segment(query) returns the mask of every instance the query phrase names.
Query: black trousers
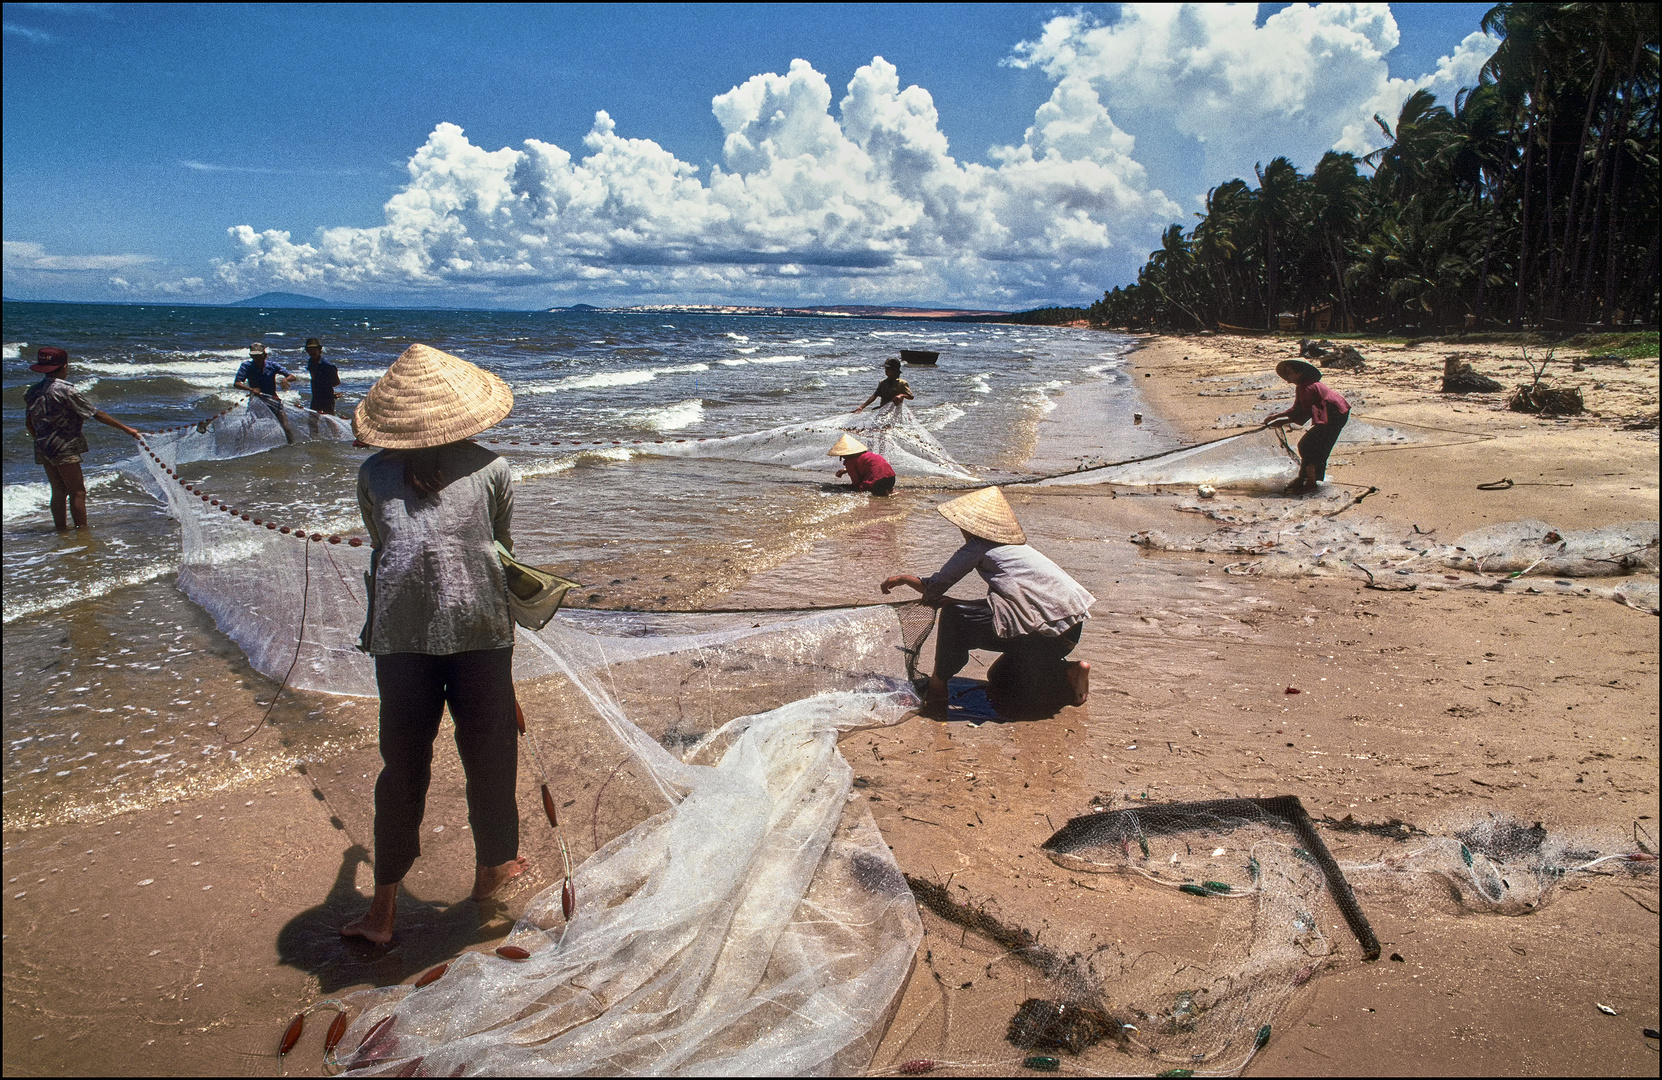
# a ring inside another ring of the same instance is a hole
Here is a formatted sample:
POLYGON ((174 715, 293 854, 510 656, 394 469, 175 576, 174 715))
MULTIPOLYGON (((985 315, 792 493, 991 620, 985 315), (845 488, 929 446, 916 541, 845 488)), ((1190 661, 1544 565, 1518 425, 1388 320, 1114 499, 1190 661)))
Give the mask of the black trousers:
POLYGON ((1326 466, 1331 453, 1350 415, 1345 412, 1337 421, 1324 424, 1313 424, 1310 430, 1299 441, 1298 450, 1301 461, 1311 476, 1318 481, 1325 479, 1326 466))
POLYGON ((989 601, 973 601, 947 601, 940 608, 935 659, 934 676, 947 681, 967 664, 970 650, 976 649, 1008 653, 1022 652, 1059 660, 1069 654, 1079 642, 1083 623, 1077 624, 1059 637, 1049 637, 1034 633, 1003 639, 996 634, 989 601))
POLYGON ((405 877, 421 851, 420 837, 431 773, 433 746, 446 704, 455 725, 455 739, 466 777, 466 797, 478 864, 496 867, 518 855, 519 825, 515 800, 518 740, 511 669, 513 648, 442 655, 403 653, 376 656, 376 671, 381 703, 378 734, 384 766, 375 787, 375 884, 395 884, 405 877))

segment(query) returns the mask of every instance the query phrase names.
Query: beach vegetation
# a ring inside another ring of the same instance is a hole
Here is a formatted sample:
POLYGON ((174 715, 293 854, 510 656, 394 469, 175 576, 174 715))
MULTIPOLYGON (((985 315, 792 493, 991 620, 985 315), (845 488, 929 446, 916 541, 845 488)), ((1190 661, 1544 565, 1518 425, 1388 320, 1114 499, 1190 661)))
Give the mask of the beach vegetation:
POLYGON ((1653 7, 1637 4, 1500 4, 1483 16, 1482 27, 1502 40, 1475 87, 1442 104, 1425 88, 1410 94, 1394 118, 1373 117, 1387 144, 1364 157, 1330 150, 1307 175, 1283 156, 1255 169, 1256 186, 1238 177, 1211 189, 1192 229, 1172 224, 1132 285, 1112 289, 1088 311, 1093 325, 1166 330, 1200 329, 1439 336, 1448 332, 1538 333, 1557 338, 1595 328, 1656 325, 1658 314, 1658 24, 1653 7))

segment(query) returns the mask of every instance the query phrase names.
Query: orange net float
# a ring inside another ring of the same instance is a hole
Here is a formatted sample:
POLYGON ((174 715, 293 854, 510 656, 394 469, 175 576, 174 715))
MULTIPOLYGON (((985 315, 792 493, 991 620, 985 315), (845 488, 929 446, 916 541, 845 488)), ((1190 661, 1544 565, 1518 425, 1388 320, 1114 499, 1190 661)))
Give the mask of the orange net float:
POLYGON ((515 961, 523 961, 529 959, 530 953, 522 947, 506 945, 496 949, 496 954, 504 958, 515 961))
POLYGON ((324 538, 323 534, 319 533, 312 533, 310 538, 312 542, 321 542, 324 538))
POLYGON ((555 803, 548 786, 545 782, 541 787, 541 797, 545 814, 553 827, 558 829, 559 825, 555 803))
POLYGON ((361 547, 363 542, 360 537, 354 536, 349 538, 347 542, 349 546, 356 547, 361 547))
POLYGON ((423 988, 440 979, 446 972, 448 968, 448 963, 438 965, 424 973, 413 985, 417 988, 423 988))
POLYGON ((289 534, 292 530, 287 526, 281 526, 278 531, 283 534, 289 534))
POLYGON ((337 545, 342 542, 342 538, 337 535, 330 535, 327 541, 331 544, 337 545))
POLYGON ((526 734, 526 723, 523 710, 517 701, 515 703, 515 719, 518 732, 522 735, 526 734))
POLYGON ((246 521, 251 521, 250 514, 244 513, 240 515, 241 520, 246 521))

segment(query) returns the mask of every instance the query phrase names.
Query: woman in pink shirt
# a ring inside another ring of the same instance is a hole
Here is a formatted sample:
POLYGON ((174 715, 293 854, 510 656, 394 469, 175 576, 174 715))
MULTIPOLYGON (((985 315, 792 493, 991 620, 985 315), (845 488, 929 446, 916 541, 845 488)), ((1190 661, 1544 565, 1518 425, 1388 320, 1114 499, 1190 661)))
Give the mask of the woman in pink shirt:
POLYGON ((848 475, 853 491, 864 491, 876 496, 887 496, 894 490, 896 474, 885 458, 871 451, 860 442, 845 433, 828 452, 827 456, 840 457, 844 466, 835 473, 839 477, 848 475))
POLYGON ((1296 385, 1293 407, 1265 418, 1265 427, 1312 422, 1311 429, 1299 441, 1298 450, 1302 465, 1298 478, 1285 490, 1290 494, 1301 494, 1315 491, 1324 478, 1328 459, 1348 418, 1350 407, 1344 396, 1321 381, 1321 371, 1313 365, 1297 360, 1285 360, 1277 365, 1276 372, 1284 380, 1296 385))

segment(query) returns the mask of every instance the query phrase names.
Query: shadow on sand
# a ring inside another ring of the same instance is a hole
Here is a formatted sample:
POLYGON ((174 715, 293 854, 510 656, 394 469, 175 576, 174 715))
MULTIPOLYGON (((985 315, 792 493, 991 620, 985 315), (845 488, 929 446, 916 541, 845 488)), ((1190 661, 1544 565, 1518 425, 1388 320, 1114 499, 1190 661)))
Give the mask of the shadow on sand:
POLYGON ((341 938, 338 927, 365 911, 369 899, 358 892, 355 881, 358 865, 372 863, 364 847, 355 844, 346 849, 334 883, 321 903, 294 916, 281 928, 276 943, 279 961, 316 977, 325 996, 346 987, 365 984, 380 986, 397 984, 439 963, 447 962, 469 946, 504 936, 512 927, 504 905, 497 900, 475 901, 468 899, 449 905, 426 901, 401 890, 395 935, 388 945, 376 945, 357 938, 341 938))

